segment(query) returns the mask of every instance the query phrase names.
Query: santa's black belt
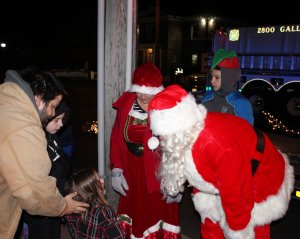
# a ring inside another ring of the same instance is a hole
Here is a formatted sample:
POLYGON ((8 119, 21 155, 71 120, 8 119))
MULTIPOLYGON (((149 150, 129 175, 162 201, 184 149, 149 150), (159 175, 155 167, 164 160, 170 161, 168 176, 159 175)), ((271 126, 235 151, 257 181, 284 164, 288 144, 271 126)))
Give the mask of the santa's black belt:
MULTIPOLYGON (((256 151, 257 151, 262 154, 264 151, 265 143, 265 139, 263 134, 259 129, 255 128, 254 129, 257 136, 257 138, 256 151)), ((252 174, 253 175, 254 175, 259 165, 259 161, 258 160, 253 158, 252 160, 251 158, 252 174)))
POLYGON ((136 143, 126 142, 128 150, 133 154, 139 157, 143 155, 144 149, 143 145, 141 144, 136 143))

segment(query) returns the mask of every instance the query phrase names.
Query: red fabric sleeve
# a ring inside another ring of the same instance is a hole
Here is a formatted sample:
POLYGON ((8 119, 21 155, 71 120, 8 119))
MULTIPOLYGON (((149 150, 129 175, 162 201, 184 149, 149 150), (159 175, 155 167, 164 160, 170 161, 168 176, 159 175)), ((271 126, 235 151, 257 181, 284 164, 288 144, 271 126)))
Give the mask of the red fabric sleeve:
POLYGON ((128 114, 136 97, 136 93, 125 92, 114 104, 113 102, 113 106, 117 111, 117 113, 115 121, 112 130, 110 140, 110 167, 111 169, 115 168, 119 168, 124 169, 125 165, 124 166, 124 162, 126 155, 126 148, 125 141, 123 133, 123 131, 128 114))
POLYGON ((228 148, 230 149, 223 150, 218 154, 219 160, 218 158, 219 166, 216 172, 217 182, 222 204, 223 209, 225 213, 227 223, 232 230, 240 230, 245 228, 248 224, 250 220, 251 216, 251 212, 253 208, 254 204, 252 184, 251 164, 249 160, 244 160, 243 155, 239 152, 232 148, 228 148))
POLYGON ((159 165, 161 156, 159 150, 159 149, 152 151, 149 149, 147 143, 150 137, 152 137, 152 133, 149 127, 148 129, 145 133, 144 142, 144 164, 145 174, 147 185, 148 192, 150 193, 161 190, 160 189, 160 183, 157 178, 156 175, 157 170, 159 165))

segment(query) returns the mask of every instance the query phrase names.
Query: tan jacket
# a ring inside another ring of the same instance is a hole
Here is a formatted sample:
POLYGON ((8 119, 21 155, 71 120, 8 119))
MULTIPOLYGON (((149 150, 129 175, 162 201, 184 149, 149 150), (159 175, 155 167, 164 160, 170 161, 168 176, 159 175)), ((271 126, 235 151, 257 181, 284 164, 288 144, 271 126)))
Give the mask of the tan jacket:
POLYGON ((38 214, 48 216, 58 216, 63 212, 66 206, 66 202, 57 189, 55 179, 52 177, 48 176, 51 167, 51 163, 46 148, 46 141, 44 133, 37 110, 28 96, 17 84, 8 82, 0 85, 0 239, 9 239, 13 238, 18 225, 22 210, 23 209, 27 210, 30 214, 38 214))

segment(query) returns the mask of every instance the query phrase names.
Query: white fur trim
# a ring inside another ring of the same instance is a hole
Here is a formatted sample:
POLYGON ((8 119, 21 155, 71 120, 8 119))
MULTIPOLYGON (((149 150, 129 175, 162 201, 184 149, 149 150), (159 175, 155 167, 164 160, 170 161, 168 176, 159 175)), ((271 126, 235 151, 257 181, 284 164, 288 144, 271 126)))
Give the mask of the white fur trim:
POLYGON ((266 200, 260 203, 255 203, 254 207, 251 213, 251 217, 250 221, 246 227, 242 230, 233 231, 225 221, 220 223, 225 235, 229 239, 254 239, 254 227, 264 225, 269 224, 273 221, 278 219, 284 216, 288 208, 289 203, 293 189, 294 183, 294 169, 290 164, 286 155, 280 152, 284 158, 285 164, 285 174, 283 182, 277 194, 269 196, 266 200))
POLYGON ((277 194, 269 196, 266 200, 260 203, 255 203, 254 207, 251 213, 251 219, 247 226, 241 230, 232 230, 227 223, 225 215, 219 197, 211 194, 219 191, 212 184, 205 182, 201 175, 198 172, 194 163, 191 152, 187 152, 185 158, 185 174, 190 184, 202 192, 195 194, 193 198, 195 209, 200 213, 202 222, 207 218, 209 218, 214 222, 219 221, 220 225, 224 232, 224 235, 229 239, 254 239, 254 227, 269 224, 273 221, 278 219, 284 216, 287 210, 293 189, 294 183, 294 169, 290 164, 286 155, 282 153, 285 163, 285 174, 283 182, 277 194), (210 194, 202 193, 204 192, 208 192, 210 194))
POLYGON ((162 229, 173 233, 178 233, 176 234, 180 233, 180 226, 175 226, 171 224, 164 222, 163 221, 162 228, 162 229))
POLYGON ((152 233, 153 233, 159 230, 160 229, 160 225, 161 221, 158 221, 155 225, 147 229, 143 234, 144 237, 146 237, 152 233))
POLYGON ((251 214, 251 221, 256 225, 262 225, 271 223, 271 222, 280 218, 284 216, 288 208, 289 202, 291 198, 291 194, 294 188, 294 169, 290 164, 286 155, 280 152, 284 158, 285 164, 285 174, 283 182, 277 194, 269 196, 266 200, 260 203, 255 203, 254 207, 251 214))
POLYGON ((148 146, 150 150, 152 150, 156 149, 159 145, 159 141, 157 137, 152 136, 148 141, 148 146))
POLYGON ((145 231, 144 230, 143 237, 135 237, 132 233, 130 237, 132 239, 143 239, 150 235, 152 233, 154 233, 160 230, 160 226, 161 220, 159 221, 154 225, 149 228, 145 231))
POLYGON ((142 86, 134 84, 131 87, 130 91, 133 92, 141 93, 142 94, 155 95, 163 90, 165 88, 162 85, 158 87, 149 87, 142 85, 142 86))
POLYGON ((192 196, 192 198, 195 208, 199 213, 201 216, 201 220, 203 224, 206 218, 208 218, 215 223, 219 222, 222 220, 220 219, 224 217, 224 212, 221 203, 220 197, 217 195, 210 194, 199 192, 192 196))
POLYGON ((255 239, 254 226, 250 223, 242 230, 235 231, 230 229, 227 224, 228 223, 223 224, 223 227, 222 224, 221 222, 221 226, 223 230, 224 234, 227 239, 255 239))
POLYGON ((191 151, 187 151, 185 154, 185 169, 184 167, 186 177, 190 185, 198 189, 199 191, 211 194, 218 194, 219 192, 219 190, 212 184, 208 182, 207 183, 199 173, 194 162, 191 151))
POLYGON ((199 122, 203 122, 206 116, 206 110, 204 106, 196 104, 195 99, 191 94, 189 94, 181 100, 182 101, 172 108, 160 110, 152 110, 150 113, 150 125, 151 129, 155 135, 168 135, 180 132, 185 130, 189 128, 199 122))
MULTIPOLYGON (((175 226, 171 224, 165 222, 161 220, 158 221, 158 222, 143 232, 143 237, 135 237, 132 233, 130 236, 131 239, 143 239, 147 238, 150 234, 158 232, 161 228, 161 224, 162 225, 162 229, 173 233, 179 234, 180 232, 180 226, 175 226)), ((122 214, 118 217, 122 216, 127 218, 127 220, 123 222, 132 226, 132 219, 126 214, 122 214), (130 222, 130 223, 128 222, 129 220, 130 222)))
POLYGON ((179 234, 180 232, 180 228, 179 226, 175 226, 167 223, 161 220, 160 220, 153 226, 149 228, 143 233, 143 237, 139 238, 134 236, 135 235, 131 235, 131 239, 142 239, 146 238, 151 234, 159 231, 160 229, 161 223, 162 225, 162 229, 173 233, 179 234))

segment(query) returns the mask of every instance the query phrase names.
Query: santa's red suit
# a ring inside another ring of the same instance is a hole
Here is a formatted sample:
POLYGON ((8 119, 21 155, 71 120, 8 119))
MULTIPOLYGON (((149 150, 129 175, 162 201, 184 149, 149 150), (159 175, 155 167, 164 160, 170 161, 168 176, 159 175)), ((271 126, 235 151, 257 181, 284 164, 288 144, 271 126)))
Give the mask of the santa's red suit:
POLYGON ((245 120, 232 115, 220 113, 207 113, 204 106, 195 104, 194 98, 178 86, 170 86, 154 97, 149 106, 151 128, 154 134, 166 137, 188 129, 194 125, 198 125, 197 130, 193 132, 194 139, 191 145, 184 155, 184 174, 190 185, 194 187, 193 201, 196 209, 201 214, 201 233, 203 239, 265 239, 270 238, 270 223, 284 216, 287 210, 294 182, 293 169, 286 156, 275 148, 267 136, 263 134, 263 149, 261 154, 257 149, 258 137, 253 127, 245 120), (253 170, 252 160, 258 162, 257 169, 253 170), (163 127, 160 125, 164 122, 163 127), (165 122, 169 118, 169 122, 165 122))

